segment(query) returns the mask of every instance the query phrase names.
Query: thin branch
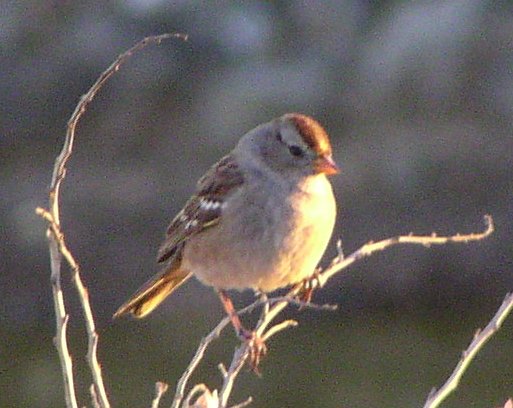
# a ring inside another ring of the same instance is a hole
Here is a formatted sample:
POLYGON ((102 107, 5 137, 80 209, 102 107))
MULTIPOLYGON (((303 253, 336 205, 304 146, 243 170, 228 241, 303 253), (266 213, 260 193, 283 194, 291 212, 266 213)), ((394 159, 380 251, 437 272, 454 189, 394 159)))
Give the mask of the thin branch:
POLYGON ((347 257, 336 257, 330 266, 323 271, 319 276, 319 283, 321 287, 334 275, 347 267, 356 261, 392 246, 400 244, 409 244, 422 245, 426 247, 433 245, 441 245, 449 243, 467 243, 473 241, 478 241, 486 238, 492 234, 494 230, 493 218, 489 215, 485 215, 484 220, 486 228, 482 233, 458 234, 450 236, 439 236, 434 233, 429 236, 415 236, 411 234, 406 236, 398 236, 386 239, 375 243, 371 242, 365 245, 347 257))
POLYGON ((166 34, 147 37, 137 43, 131 48, 119 56, 98 78, 86 94, 82 96, 73 113, 68 122, 66 137, 61 153, 56 159, 50 189, 50 210, 58 226, 60 224, 59 215, 59 191, 60 185, 66 174, 66 165, 72 153, 75 133, 75 129, 81 117, 85 112, 89 104, 108 79, 116 72, 117 72, 122 64, 135 53, 150 44, 156 43, 158 44, 164 40, 170 38, 178 38, 187 41, 187 35, 177 33, 173 34, 166 34))
MULTIPOLYGON (((494 231, 493 218, 487 214, 484 218, 486 228, 482 233, 458 234, 450 236, 438 236, 434 233, 428 236, 417 236, 411 235, 394 237, 374 243, 368 243, 348 256, 344 257, 341 241, 337 242, 337 255, 326 269, 319 271, 316 275, 316 279, 321 287, 333 276, 348 267, 355 262, 374 253, 399 244, 413 244, 428 247, 432 245, 440 245, 452 242, 457 243, 465 243, 485 239, 494 231)), ((295 285, 285 296, 272 298, 262 297, 250 305, 238 311, 239 315, 251 312, 258 307, 264 306, 259 320, 254 329, 255 336, 267 341, 271 336, 284 329, 297 325, 296 321, 284 321, 268 328, 281 311, 289 305, 308 306, 296 298, 301 290, 300 285, 295 285)), ((242 367, 250 356, 251 342, 245 342, 236 349, 229 370, 225 369, 224 365, 219 365, 223 376, 223 385, 219 394, 220 408, 226 407, 234 382, 242 367)), ((226 317, 202 340, 194 357, 179 381, 173 403, 172 408, 179 408, 184 395, 187 383, 193 372, 199 364, 210 342, 219 337, 221 332, 229 323, 229 318, 226 317)), ((311 305, 310 308, 334 310, 333 305, 311 305)))
MULTIPOLYGON (((318 311, 335 311, 338 309, 338 305, 334 304, 318 304, 310 302, 303 301, 293 297, 289 293, 289 295, 278 297, 270 298, 266 303, 270 306, 280 302, 285 301, 292 306, 298 306, 299 310, 306 309, 310 309, 318 311)), ((242 312, 238 312, 239 314, 242 312)))
POLYGON ((60 278, 61 274, 61 256, 59 250, 59 245, 52 232, 48 229, 47 234, 49 244, 51 267, 51 282, 56 322, 56 334, 53 341, 58 353, 63 377, 64 388, 66 407, 71 408, 78 408, 75 392, 73 366, 67 343, 67 325, 69 318, 65 308, 60 278))
POLYGON ((219 408, 223 408, 227 406, 228 400, 232 391, 235 380, 250 354, 250 348, 251 346, 249 342, 244 342, 237 348, 232 359, 230 366, 223 380, 223 384, 221 390, 219 394, 219 408))
POLYGON ((96 332, 94 320, 87 290, 80 276, 80 268, 66 245, 64 237, 57 223, 53 221, 53 216, 45 210, 37 207, 36 212, 48 221, 51 233, 58 246, 58 253, 65 258, 71 269, 74 284, 78 293, 85 321, 88 340, 88 346, 87 359, 92 373, 95 390, 95 395, 100 407, 107 408, 110 406, 106 393, 101 372, 101 367, 97 359, 97 352, 98 336, 96 332))
POLYGON ((193 388, 189 393, 183 404, 183 408, 217 408, 219 404, 219 400, 216 389, 212 393, 205 384, 196 384, 193 388), (192 400, 198 395, 199 395, 197 399, 191 404, 192 400))
POLYGON ((461 378, 472 361, 475 356, 488 340, 497 332, 508 315, 513 309, 513 292, 506 295, 502 304, 492 319, 482 331, 478 330, 468 348, 464 351, 460 360, 450 376, 440 389, 433 389, 429 395, 423 408, 437 408, 457 387, 461 378))
POLYGON ((189 365, 181 377, 177 384, 176 391, 171 408, 179 408, 182 401, 185 395, 185 388, 190 377, 201 361, 208 346, 212 341, 219 337, 221 332, 230 322, 229 317, 225 317, 207 336, 202 339, 198 348, 194 356, 189 365))
POLYGON ((93 384, 91 384, 89 389, 90 391, 92 406, 95 408, 101 408, 100 401, 99 403, 98 397, 96 393, 95 385, 93 384))
POLYGON ((155 396, 152 402, 151 408, 158 408, 161 398, 163 395, 168 389, 168 384, 161 382, 157 382, 155 385, 155 396))
POLYGON ((289 328, 292 327, 296 327, 298 324, 298 322, 294 320, 286 320, 271 327, 262 337, 262 341, 266 341, 271 337, 279 332, 289 328))
POLYGON ((47 235, 49 242, 51 265, 51 279, 56 319, 57 333, 55 343, 58 350, 64 382, 66 405, 71 408, 77 407, 72 368, 72 364, 67 345, 66 332, 66 326, 69 318, 65 310, 60 281, 60 269, 63 255, 67 261, 72 271, 73 280, 79 296, 86 326, 88 341, 87 359, 92 373, 94 388, 94 394, 102 408, 109 408, 110 404, 107 397, 100 366, 97 359, 97 352, 98 336, 96 332, 92 311, 87 290, 81 280, 79 268, 72 255, 66 246, 64 236, 60 228, 59 195, 61 184, 66 174, 66 165, 72 153, 76 126, 90 103, 104 84, 120 67, 129 57, 149 44, 158 43, 165 39, 174 37, 186 40, 186 36, 179 34, 166 34, 145 38, 117 58, 99 77, 86 94, 82 96, 73 113, 68 123, 65 140, 61 152, 55 161, 49 193, 49 211, 38 207, 35 212, 42 216, 48 223, 47 235))

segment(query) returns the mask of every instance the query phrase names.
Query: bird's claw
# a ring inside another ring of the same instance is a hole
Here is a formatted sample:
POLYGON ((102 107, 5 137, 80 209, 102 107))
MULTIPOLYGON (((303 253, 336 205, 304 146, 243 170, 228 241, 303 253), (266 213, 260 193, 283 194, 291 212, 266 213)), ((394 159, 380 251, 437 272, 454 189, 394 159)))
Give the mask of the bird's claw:
POLYGON ((264 340, 254 331, 252 331, 242 328, 239 333, 239 336, 242 341, 246 343, 249 349, 249 363, 252 370, 255 374, 260 375, 259 365, 262 357, 266 355, 267 351, 267 347, 264 340))
POLYGON ((298 300, 304 303, 310 303, 313 295, 314 290, 321 286, 320 275, 319 271, 317 269, 313 274, 313 275, 305 279, 299 283, 299 291, 297 296, 298 300))

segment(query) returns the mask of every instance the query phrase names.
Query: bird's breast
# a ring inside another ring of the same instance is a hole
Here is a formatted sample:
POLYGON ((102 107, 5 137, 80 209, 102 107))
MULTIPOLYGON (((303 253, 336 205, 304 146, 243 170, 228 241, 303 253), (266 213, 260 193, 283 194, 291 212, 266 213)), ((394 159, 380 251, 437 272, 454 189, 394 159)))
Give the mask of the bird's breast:
POLYGON ((250 288, 267 292, 298 282, 312 274, 324 252, 331 236, 335 220, 335 203, 330 185, 324 175, 299 185, 292 191, 265 188, 250 190, 244 194, 238 193, 231 197, 218 224, 190 239, 184 250, 184 266, 191 270, 201 281, 216 288, 240 290, 250 288))

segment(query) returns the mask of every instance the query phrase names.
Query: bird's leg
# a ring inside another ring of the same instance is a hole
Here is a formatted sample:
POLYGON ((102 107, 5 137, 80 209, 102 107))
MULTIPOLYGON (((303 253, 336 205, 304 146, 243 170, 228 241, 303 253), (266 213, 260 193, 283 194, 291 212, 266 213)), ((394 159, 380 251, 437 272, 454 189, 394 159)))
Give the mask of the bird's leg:
POLYGON ((218 290, 219 296, 225 310, 231 321, 237 336, 244 342, 247 342, 249 349, 249 356, 251 368, 255 373, 259 374, 258 367, 261 357, 267 353, 267 348, 263 340, 253 331, 247 329, 243 326, 230 298, 224 290, 218 290))
POLYGON ((244 328, 231 300, 227 294, 224 290, 219 290, 218 293, 222 304, 226 312, 230 319, 235 331, 237 336, 244 338, 246 341, 248 337, 252 337, 247 335, 250 332, 244 328))

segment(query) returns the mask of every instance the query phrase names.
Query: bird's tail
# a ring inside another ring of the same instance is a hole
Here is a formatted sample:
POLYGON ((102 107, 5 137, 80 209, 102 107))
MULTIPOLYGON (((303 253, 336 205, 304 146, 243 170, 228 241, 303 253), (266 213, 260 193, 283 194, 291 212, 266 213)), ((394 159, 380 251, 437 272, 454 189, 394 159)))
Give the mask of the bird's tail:
POLYGON ((141 286, 137 292, 114 313, 113 318, 119 317, 130 312, 135 318, 142 318, 154 310, 162 301, 191 276, 191 273, 179 268, 179 265, 172 264, 141 286))

